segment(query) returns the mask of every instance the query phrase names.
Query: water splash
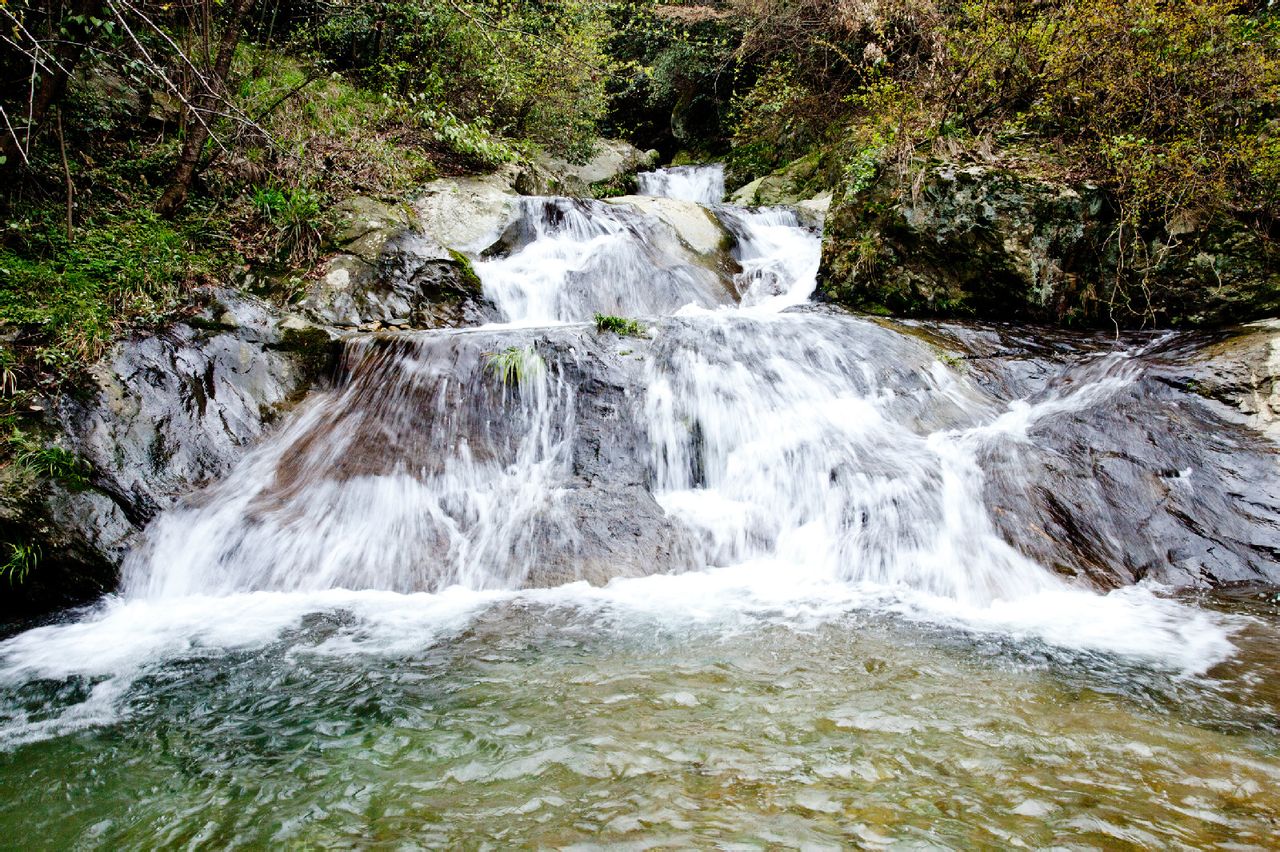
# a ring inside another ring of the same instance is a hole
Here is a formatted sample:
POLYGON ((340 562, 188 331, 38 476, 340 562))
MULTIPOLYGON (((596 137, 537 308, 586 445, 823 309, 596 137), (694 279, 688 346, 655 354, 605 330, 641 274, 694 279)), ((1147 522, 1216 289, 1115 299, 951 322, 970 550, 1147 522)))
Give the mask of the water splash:
POLYGON ((715 269, 693 257, 670 226, 631 207, 586 200, 558 198, 530 198, 521 200, 516 218, 501 240, 476 267, 486 294, 502 312, 506 325, 531 326, 590 320, 597 313, 628 317, 666 315, 686 305, 709 307, 733 303, 733 291, 715 269))
POLYGON ((708 166, 688 166, 667 168, 637 174, 637 183, 640 194, 657 197, 668 197, 710 205, 723 201, 725 194, 725 174, 723 165, 715 164, 708 166))
POLYGON ((726 226, 737 238, 733 253, 742 268, 734 277, 736 290, 741 294, 741 306, 764 312, 777 312, 805 303, 814 293, 821 257, 821 234, 802 226, 794 212, 785 208, 763 208, 750 210, 725 206, 718 208, 719 216, 726 226))

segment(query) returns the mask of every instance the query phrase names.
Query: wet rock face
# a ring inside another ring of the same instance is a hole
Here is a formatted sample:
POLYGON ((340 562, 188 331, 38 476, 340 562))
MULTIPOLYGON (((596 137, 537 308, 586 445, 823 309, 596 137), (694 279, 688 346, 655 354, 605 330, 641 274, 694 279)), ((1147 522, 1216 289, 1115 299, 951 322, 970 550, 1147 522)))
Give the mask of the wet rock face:
POLYGON ((1269 319, 1219 332, 1207 339, 1201 347, 1189 354, 1187 360, 1173 373, 1183 388, 1222 403, 1241 416, 1246 424, 1266 434, 1280 445, 1280 320, 1269 319))
MULTIPOLYGON (((1162 339, 1154 336, 1134 337, 1131 345, 1150 349, 1121 371, 1126 383, 1097 404, 1036 421, 1025 441, 993 444, 981 462, 986 475, 985 497, 1001 535, 1027 556, 1066 575, 1105 589, 1147 580, 1178 587, 1205 587, 1236 583, 1280 584, 1280 449, 1220 404, 1188 389, 1187 375, 1198 375, 1206 343, 1194 334, 1162 339)), ((983 388, 1000 400, 1037 399, 1105 377, 1109 364, 1096 358, 1109 342, 1056 334, 1052 331, 928 324, 914 328, 925 333, 983 388)))
POLYGON ((598 334, 592 327, 364 336, 348 343, 342 385, 314 399, 229 477, 156 521, 125 571, 128 593, 178 594, 340 588, 436 591, 457 583, 481 589, 550 586, 583 579, 600 585, 614 578, 681 569, 692 551, 648 490, 646 430, 641 416, 643 339, 598 334), (508 374, 495 367, 495 359, 513 352, 523 366, 508 374))
POLYGON ((645 378, 643 364, 652 351, 651 340, 585 330, 573 339, 545 339, 538 348, 560 366, 567 382, 577 387, 576 432, 567 486, 561 498, 577 534, 540 563, 529 579, 530 585, 549 587, 581 579, 601 586, 616 577, 635 577, 658 573, 676 573, 696 567, 690 534, 675 524, 656 501, 651 490, 648 425, 644 419, 645 378))
POLYGON ((60 422, 79 453, 95 467, 95 485, 112 496, 134 523, 142 523, 193 487, 223 475, 244 450, 266 432, 274 414, 287 408, 313 381, 330 371, 333 350, 327 334, 282 326, 278 316, 255 300, 226 293, 204 327, 181 323, 160 334, 124 341, 94 371, 95 387, 86 399, 66 398, 59 407, 60 422))
POLYGON ((820 288, 829 298, 854 309, 905 316, 951 316, 1112 325, 1211 324, 1252 319, 1280 312, 1280 273, 1276 272, 1275 249, 1243 225, 1223 220, 1208 222, 1180 221, 1159 232, 1123 235, 1145 260, 1120 259, 1116 246, 1117 214, 1106 193, 1090 185, 1069 185, 1000 168, 932 162, 915 162, 906 178, 885 171, 864 191, 837 204, 830 213, 820 288))
POLYGON ((85 600, 113 587, 116 569, 142 525, 186 494, 225 475, 247 450, 268 432, 275 417, 295 403, 311 384, 325 381, 333 372, 338 349, 328 333, 293 320, 285 322, 265 304, 224 291, 197 321, 175 325, 157 334, 123 340, 93 369, 91 386, 52 403, 52 428, 61 435, 60 444, 93 465, 89 488, 79 489, 50 480, 6 483, 0 526, 40 547, 42 559, 22 597, 8 601, 8 611, 34 610, 85 600))

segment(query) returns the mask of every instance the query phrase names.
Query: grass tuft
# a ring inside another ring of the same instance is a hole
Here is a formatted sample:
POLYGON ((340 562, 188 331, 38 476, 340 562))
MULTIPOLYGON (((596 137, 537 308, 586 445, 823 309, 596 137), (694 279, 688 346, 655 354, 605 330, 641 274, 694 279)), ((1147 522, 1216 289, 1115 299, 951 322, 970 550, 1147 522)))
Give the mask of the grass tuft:
POLYGON ((89 487, 89 476, 93 470, 90 463, 64 448, 53 446, 46 446, 15 427, 8 440, 15 462, 35 475, 56 481, 70 489, 78 491, 89 487))
POLYGON ((636 320, 622 317, 597 313, 594 319, 596 328, 598 333, 612 332, 620 336, 643 337, 648 330, 636 320))
POLYGON ((9 553, 6 561, 0 564, 0 577, 6 578, 10 585, 21 584, 32 570, 37 566, 41 557, 41 551, 37 545, 26 543, 6 543, 9 553))
POLYGON ((513 346, 499 352, 487 353, 486 364, 491 373, 498 377, 504 387, 513 384, 518 386, 533 378, 539 377, 545 372, 546 366, 542 358, 531 346, 522 348, 513 346))

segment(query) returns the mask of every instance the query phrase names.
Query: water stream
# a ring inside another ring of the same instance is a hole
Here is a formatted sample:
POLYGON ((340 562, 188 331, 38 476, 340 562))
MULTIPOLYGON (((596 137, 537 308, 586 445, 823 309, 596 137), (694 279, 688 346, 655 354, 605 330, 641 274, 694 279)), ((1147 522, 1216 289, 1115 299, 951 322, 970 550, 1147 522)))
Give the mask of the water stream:
POLYGON ((1016 397, 947 362, 922 338, 812 304, 820 240, 788 211, 725 207, 722 170, 689 167, 640 176, 643 193, 673 200, 659 216, 643 202, 528 198, 476 268, 504 321, 476 329, 357 336, 348 343, 340 382, 312 398, 225 480, 156 519, 126 563, 122 590, 88 611, 0 642, 0 839, 38 836, 50 847, 450 845, 951 846, 1050 845, 1267 848, 1280 830, 1280 632, 1273 600, 1178 597, 1150 584, 1106 592, 1015 547, 991 497, 1031 476, 992 461, 1026 454, 1067 459, 1045 425, 1112 412, 1133 392, 1162 341, 1089 344, 1066 365, 1039 364, 1035 390, 1016 397), (671 216, 708 216, 733 249, 715 257, 682 239, 671 216), (597 332, 595 313, 639 318, 642 337, 597 332))

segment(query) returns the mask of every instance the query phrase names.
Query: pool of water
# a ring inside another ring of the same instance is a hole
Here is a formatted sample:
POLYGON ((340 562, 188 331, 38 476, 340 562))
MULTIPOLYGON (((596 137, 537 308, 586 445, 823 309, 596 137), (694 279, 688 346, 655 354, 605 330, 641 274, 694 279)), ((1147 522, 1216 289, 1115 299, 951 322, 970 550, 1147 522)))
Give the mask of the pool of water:
POLYGON ((1229 637, 1235 651, 1203 674, 1115 653, 933 624, 883 606, 817 613, 802 606, 702 609, 691 586, 690 599, 645 607, 593 592, 411 595, 372 593, 298 601, 285 595, 252 595, 205 611, 203 631, 175 604, 149 611, 136 604, 7 642, 8 665, 26 673, 0 690, 8 741, 0 756, 0 846, 54 848, 450 846, 817 847, 1074 845, 1104 848, 1267 848, 1280 834, 1280 625, 1273 598, 1212 599, 1191 603, 1229 637))

